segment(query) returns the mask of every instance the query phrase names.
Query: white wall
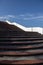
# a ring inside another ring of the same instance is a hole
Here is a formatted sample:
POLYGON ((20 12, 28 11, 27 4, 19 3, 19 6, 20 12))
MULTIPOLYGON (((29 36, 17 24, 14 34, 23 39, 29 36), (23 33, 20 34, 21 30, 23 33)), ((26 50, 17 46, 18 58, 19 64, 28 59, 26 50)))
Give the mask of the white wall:
POLYGON ((11 23, 11 22, 6 20, 7 23, 11 25, 14 25, 25 31, 31 31, 29 32, 33 31, 31 32, 37 32, 43 34, 43 28, 39 27, 30 27, 28 28, 19 24, 15 22, 11 23))
POLYGON ((30 27, 32 28, 27 28, 27 31, 37 32, 43 34, 43 28, 39 27, 30 27))

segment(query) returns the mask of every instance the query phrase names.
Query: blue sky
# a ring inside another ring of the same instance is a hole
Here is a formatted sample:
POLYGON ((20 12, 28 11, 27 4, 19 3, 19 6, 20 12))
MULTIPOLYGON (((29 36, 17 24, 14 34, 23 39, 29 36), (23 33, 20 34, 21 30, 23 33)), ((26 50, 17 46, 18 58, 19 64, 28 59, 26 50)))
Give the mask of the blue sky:
POLYGON ((5 19, 12 21, 14 21, 27 27, 43 27, 43 0, 0 0, 0 20, 7 20, 5 19))

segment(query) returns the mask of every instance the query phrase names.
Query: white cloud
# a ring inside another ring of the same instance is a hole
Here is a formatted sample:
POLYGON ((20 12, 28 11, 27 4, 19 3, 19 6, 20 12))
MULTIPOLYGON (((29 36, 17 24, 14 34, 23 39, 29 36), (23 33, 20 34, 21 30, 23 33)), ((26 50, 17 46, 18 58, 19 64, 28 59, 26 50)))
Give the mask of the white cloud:
POLYGON ((32 14, 26 13, 28 14, 23 14, 19 15, 16 19, 27 20, 43 20, 43 14, 38 15, 40 14, 32 14))
POLYGON ((8 15, 8 17, 15 18, 15 16, 13 15, 8 15))
POLYGON ((0 19, 5 19, 7 17, 5 16, 0 16, 0 19))
POLYGON ((25 17, 24 20, 32 20, 43 19, 43 16, 33 16, 35 17, 31 16, 33 17, 25 17))
POLYGON ((29 17, 33 16, 33 14, 25 13, 27 14, 21 14, 20 16, 24 17, 29 16, 31 16, 29 17))
POLYGON ((7 20, 11 18, 11 19, 15 20, 13 19, 20 20, 43 20, 43 15, 40 15, 36 14, 38 15, 34 14, 22 14, 18 15, 10 15, 0 16, 0 20, 2 20, 7 19, 7 20))
POLYGON ((13 15, 7 15, 3 16, 0 16, 0 20, 6 20, 7 18, 7 20, 11 18, 15 18, 15 16, 13 15))

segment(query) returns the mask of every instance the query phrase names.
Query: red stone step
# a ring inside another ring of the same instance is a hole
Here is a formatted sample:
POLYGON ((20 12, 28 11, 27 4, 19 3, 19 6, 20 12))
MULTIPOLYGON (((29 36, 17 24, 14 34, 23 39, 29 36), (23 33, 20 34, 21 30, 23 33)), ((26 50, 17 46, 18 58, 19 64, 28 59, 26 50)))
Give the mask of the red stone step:
POLYGON ((39 59, 35 60, 0 60, 0 64, 10 64, 15 65, 13 64, 18 65, 18 64, 20 65, 23 64, 21 65, 28 64, 30 65, 31 64, 36 64, 43 63, 43 60, 37 60, 39 59))
POLYGON ((11 51, 7 51, 3 52, 5 51, 1 52, 0 51, 0 55, 10 55, 19 56, 20 55, 21 56, 26 55, 30 55, 39 54, 43 54, 43 50, 33 50, 35 51, 23 52, 17 52, 11 51))

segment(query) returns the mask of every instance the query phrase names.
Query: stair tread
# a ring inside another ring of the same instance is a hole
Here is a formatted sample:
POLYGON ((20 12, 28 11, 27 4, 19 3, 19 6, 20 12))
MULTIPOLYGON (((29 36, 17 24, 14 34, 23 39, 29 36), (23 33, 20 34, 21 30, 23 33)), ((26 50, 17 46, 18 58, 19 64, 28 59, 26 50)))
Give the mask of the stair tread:
POLYGON ((43 50, 35 50, 37 51, 33 50, 35 51, 23 52, 18 52, 10 51, 6 51, 0 52, 0 55, 27 55, 38 54, 43 53, 43 50))
POLYGON ((37 46, 33 45, 28 46, 30 45, 26 46, 15 46, 17 47, 13 46, 0 46, 0 49, 28 49, 37 48, 35 49, 43 47, 43 45, 35 45, 37 46))
POLYGON ((43 60, 0 60, 0 63, 3 64, 17 64, 15 65, 22 64, 34 64, 43 63, 43 60))

